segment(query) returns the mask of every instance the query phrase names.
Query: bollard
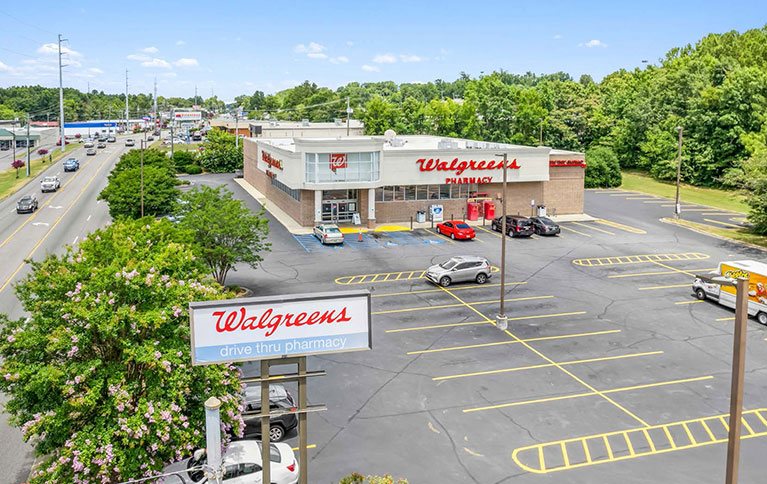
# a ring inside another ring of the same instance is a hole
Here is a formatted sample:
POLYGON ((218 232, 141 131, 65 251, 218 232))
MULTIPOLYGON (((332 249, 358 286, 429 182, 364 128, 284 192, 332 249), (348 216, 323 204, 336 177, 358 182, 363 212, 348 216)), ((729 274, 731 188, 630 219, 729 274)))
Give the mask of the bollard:
POLYGON ((362 242, 362 231, 360 228, 359 233, 358 242, 362 242))
POLYGON ((413 218, 411 215, 410 220, 410 229, 412 232, 413 228, 413 218))

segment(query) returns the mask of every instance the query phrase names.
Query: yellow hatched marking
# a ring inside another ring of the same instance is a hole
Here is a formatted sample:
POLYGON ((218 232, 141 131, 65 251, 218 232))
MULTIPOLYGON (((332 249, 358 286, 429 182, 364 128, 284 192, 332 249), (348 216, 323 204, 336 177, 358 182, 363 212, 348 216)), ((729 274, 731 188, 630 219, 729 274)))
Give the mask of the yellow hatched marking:
MULTIPOLYGON (((512 453, 512 459, 522 469, 532 473, 541 474, 613 462, 647 456, 662 454, 679 450, 697 448, 713 444, 727 443, 729 437, 716 438, 711 431, 707 430, 709 440, 697 441, 688 434, 691 443, 677 446, 667 428, 681 424, 686 430, 689 424, 700 423, 707 429, 706 420, 723 419, 724 416, 714 416, 656 425, 638 429, 630 429, 556 441, 536 444, 515 449, 512 453), (562 464, 545 468, 542 457, 544 448, 557 449, 563 452, 562 464), (628 455, 615 457, 608 438, 612 436, 620 436, 625 440, 629 451, 628 455), (587 451, 587 442, 592 439, 601 439, 607 451, 607 456, 595 458, 587 451), (579 442, 584 446, 585 458, 576 460, 569 456, 565 457, 566 444, 579 442), (649 449, 635 449, 629 438, 630 433, 637 433, 641 430, 649 444, 649 449), (656 445, 649 431, 662 429, 671 446, 663 448, 656 445)), ((754 415, 765 422, 764 415, 767 415, 767 408, 745 411, 743 416, 754 415)), ((741 440, 767 435, 767 428, 763 431, 741 436, 741 440)))
POLYGON ((584 227, 604 233, 608 234, 609 235, 615 235, 614 233, 606 230, 600 229, 600 228, 578 222, 571 222, 571 223, 584 227))
POLYGON ((763 424, 767 427, 767 420, 758 412, 756 412, 755 415, 760 419, 763 424))
POLYGON ((687 253, 661 254, 629 255, 631 256, 619 256, 621 262, 610 262, 610 260, 616 257, 574 259, 573 264, 582 266, 607 265, 620 265, 644 263, 650 263, 660 261, 683 260, 701 260, 711 257, 707 254, 693 252, 687 253))
POLYGON ((751 427, 745 419, 746 418, 741 418, 741 422, 743 426, 744 427, 748 430, 749 434, 750 435, 755 433, 751 427))
POLYGON ((706 218, 704 218, 704 221, 729 227, 738 228, 744 228, 740 225, 728 223, 706 218))
MULTIPOLYGON (((425 278, 425 271, 401 271, 399 272, 355 275, 339 277, 334 280, 335 283, 341 285, 354 285, 367 283, 386 282, 405 281, 405 280, 425 278)), ((500 271, 499 267, 491 266, 490 269, 491 273, 496 273, 500 271)), ((514 285, 519 283, 510 283, 514 285)))
POLYGON ((697 443, 690 430, 685 422, 682 422, 681 426, 682 425, 689 439, 692 444, 697 444, 697 443))
MULTIPOLYGON (((659 275, 678 274, 683 273, 676 269, 669 271, 661 271, 638 273, 611 275, 607 278, 621 278, 636 277, 652 275, 659 275)), ((703 269, 694 269, 699 272, 710 271, 714 270, 717 268, 707 268, 703 269)))
POLYGON ((726 421, 725 422, 724 416, 720 416, 719 419, 727 432, 729 432, 729 426, 726 421))
POLYGON ((627 225, 612 221, 603 219, 600 219, 595 221, 595 222, 632 233, 639 234, 646 234, 647 231, 633 227, 627 225))

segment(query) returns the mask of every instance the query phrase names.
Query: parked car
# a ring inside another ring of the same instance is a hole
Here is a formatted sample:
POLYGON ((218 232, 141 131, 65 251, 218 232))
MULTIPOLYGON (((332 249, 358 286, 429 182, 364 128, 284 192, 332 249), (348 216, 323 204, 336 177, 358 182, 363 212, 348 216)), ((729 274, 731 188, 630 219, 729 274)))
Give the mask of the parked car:
POLYGON ((97 148, 102 149, 107 147, 106 142, 101 141, 97 144, 97 148))
POLYGON ((86 150, 86 155, 90 156, 98 154, 96 148, 93 148, 93 147, 86 150))
POLYGON ((135 142, 133 139, 129 138, 125 140, 125 146, 135 146, 135 142))
POLYGON ((455 220, 453 221, 447 221, 437 224, 436 228, 438 233, 443 235, 450 236, 452 240, 459 239, 472 239, 476 236, 474 229, 464 222, 455 220))
POLYGON ((41 191, 44 192, 53 191, 57 191, 60 187, 60 179, 56 176, 45 176, 41 182, 41 191))
POLYGON ((115 136, 110 136, 107 138, 107 142, 109 143, 113 143, 117 141, 116 140, 115 136))
MULTIPOLYGON (((278 410, 291 412, 296 410, 295 401, 290 393, 282 384, 269 384, 269 401, 270 411, 278 410)), ((287 433, 294 429, 298 424, 297 414, 292 413, 282 415, 270 418, 270 441, 278 442, 284 439, 287 433)), ((244 391, 245 411, 249 412, 260 413, 262 409, 260 385, 246 386, 244 391)), ((261 419, 252 415, 243 415, 245 426, 244 438, 261 438, 261 419)))
MULTIPOLYGON (((243 440, 231 442, 221 457, 224 471, 223 481, 227 484, 250 484, 261 483, 262 460, 261 455, 261 442, 254 440, 243 440)), ((166 466, 163 470, 163 474, 174 474, 158 479, 161 484, 188 484, 202 482, 205 478, 202 468, 207 462, 206 455, 204 449, 199 449, 190 457, 166 466)), ((270 475, 272 484, 296 484, 298 480, 298 464, 292 449, 288 444, 278 443, 270 443, 270 475)))
POLYGON ((559 235, 561 230, 559 225, 554 222, 549 218, 545 217, 534 216, 529 219, 532 223, 535 234, 542 235, 559 235))
MULTIPOLYGON (((528 237, 534 234, 533 223, 526 217, 518 215, 507 215, 506 220, 506 227, 507 235, 514 237, 528 237)), ((502 217, 496 217, 491 224, 491 228, 500 233, 502 229, 502 217)))
POLYGON ((336 224, 319 224, 314 227, 314 236, 323 244, 342 244, 344 241, 344 236, 336 224))
POLYGON ((16 209, 17 213, 31 213, 38 209, 38 201, 34 195, 25 195, 18 201, 16 209))
MULTIPOLYGON (((63 162, 63 168, 65 172, 74 171, 75 171, 79 170, 80 164, 79 165, 79 160, 75 158, 70 158, 63 162)), ((87 151, 93 150, 96 151, 92 148, 87 151)))
POLYGON ((425 275, 427 279, 443 287, 447 287, 456 282, 461 282, 474 281, 480 284, 484 284, 491 276, 491 266, 486 258, 475 256, 455 256, 440 264, 429 267, 426 271, 425 275))

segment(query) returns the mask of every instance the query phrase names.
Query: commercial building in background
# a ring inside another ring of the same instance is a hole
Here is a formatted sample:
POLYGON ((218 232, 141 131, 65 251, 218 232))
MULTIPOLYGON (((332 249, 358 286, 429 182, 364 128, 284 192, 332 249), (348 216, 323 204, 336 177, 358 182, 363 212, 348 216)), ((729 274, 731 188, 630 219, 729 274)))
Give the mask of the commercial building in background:
POLYGON ((508 156, 508 213, 528 215, 540 205, 544 205, 549 213, 558 215, 583 213, 584 176, 585 160, 584 153, 541 147, 522 146, 431 136, 398 136, 391 133, 386 136, 248 138, 244 140, 244 180, 302 226, 311 226, 318 222, 358 222, 372 227, 377 223, 405 222, 423 217, 424 213, 447 217, 474 219, 499 214, 503 173, 502 153, 508 156))
POLYGON ((12 150, 15 139, 16 148, 26 148, 28 143, 30 148, 34 148, 48 144, 54 144, 58 137, 58 130, 55 128, 43 128, 35 127, 30 123, 29 137, 26 127, 16 127, 6 126, 0 129, 0 151, 12 150))
MULTIPOLYGON (((111 120, 93 120, 77 122, 64 122, 64 135, 68 138, 72 138, 77 136, 86 137, 102 134, 113 134, 124 131, 125 127, 125 120, 120 120, 115 119, 111 120)), ((151 127, 151 122, 144 119, 130 119, 128 122, 128 130, 132 132, 136 127, 145 128, 151 127)))
MULTIPOLYGON (((312 137, 330 137, 347 136, 347 125, 345 121, 338 119, 333 122, 310 123, 306 120, 302 121, 251 120, 243 119, 236 121, 232 118, 219 118, 211 121, 211 127, 215 129, 221 129, 233 134, 236 132, 241 136, 263 138, 312 137)), ((348 130, 349 136, 364 136, 364 124, 358 120, 350 120, 348 130)))

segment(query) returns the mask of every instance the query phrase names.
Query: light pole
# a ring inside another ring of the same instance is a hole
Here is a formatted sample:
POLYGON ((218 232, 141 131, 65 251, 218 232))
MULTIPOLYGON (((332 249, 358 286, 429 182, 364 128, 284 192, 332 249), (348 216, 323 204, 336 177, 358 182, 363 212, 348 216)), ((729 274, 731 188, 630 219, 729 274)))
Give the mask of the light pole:
POLYGON ((675 215, 675 218, 679 219, 680 215, 681 209, 679 197, 680 184, 681 164, 681 159, 683 136, 683 127, 677 125, 676 129, 679 131, 678 146, 678 161, 677 165, 676 188, 675 215))
POLYGON ((506 152, 501 155, 496 154, 496 156, 503 156, 503 178, 502 199, 501 240, 501 259, 500 276, 501 280, 500 285, 500 310, 496 320, 496 325, 500 330, 505 331, 508 325, 508 320, 504 310, 505 288, 506 247, 506 220, 507 208, 506 204, 507 198, 507 177, 508 157, 506 152))
POLYGON ((738 278, 734 280, 723 277, 711 277, 704 275, 695 276, 705 282, 727 287, 735 287, 735 296, 736 300, 731 387, 729 423, 728 441, 725 484, 737 484, 738 478, 739 457, 742 420, 742 408, 744 377, 745 357, 748 311, 748 298, 749 282, 748 278, 738 278))
POLYGON ((140 189, 141 211, 141 217, 144 218, 144 188, 143 165, 143 159, 144 145, 145 141, 141 139, 140 144, 141 148, 140 153, 140 189))

